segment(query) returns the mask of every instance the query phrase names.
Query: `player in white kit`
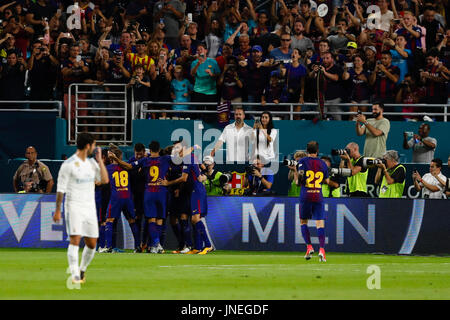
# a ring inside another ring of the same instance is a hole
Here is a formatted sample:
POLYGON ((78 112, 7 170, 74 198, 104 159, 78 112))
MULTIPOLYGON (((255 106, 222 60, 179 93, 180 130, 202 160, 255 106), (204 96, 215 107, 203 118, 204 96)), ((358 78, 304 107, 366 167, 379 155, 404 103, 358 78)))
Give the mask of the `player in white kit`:
POLYGON ((64 162, 61 167, 58 175, 57 188, 56 208, 53 220, 57 223, 61 218, 61 206, 65 193, 66 197, 64 207, 66 226, 66 230, 70 237, 70 243, 68 249, 68 261, 73 283, 85 283, 85 274, 87 267, 94 257, 99 230, 97 218, 95 198, 95 181, 105 184, 109 183, 108 175, 101 156, 101 150, 99 147, 95 155, 97 162, 92 158, 87 158, 94 152, 96 145, 94 137, 88 133, 80 133, 77 139, 77 149, 76 153, 64 162), (83 251, 80 267, 78 264, 78 254, 81 237, 84 238, 85 246, 83 251))

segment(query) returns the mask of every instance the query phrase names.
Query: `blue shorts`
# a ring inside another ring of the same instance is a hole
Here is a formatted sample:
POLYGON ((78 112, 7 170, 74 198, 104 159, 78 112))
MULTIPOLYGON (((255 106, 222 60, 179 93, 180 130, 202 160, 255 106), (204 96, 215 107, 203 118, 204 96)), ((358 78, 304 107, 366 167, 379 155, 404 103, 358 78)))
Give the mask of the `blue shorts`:
POLYGON ((96 201, 96 209, 98 221, 99 223, 103 222, 104 214, 103 215, 102 201, 100 200, 101 201, 96 201))
POLYGON ((300 201, 300 219, 307 220, 325 220, 324 202, 320 202, 300 201))
POLYGON ((132 218, 134 219, 135 217, 134 204, 131 198, 123 198, 121 199, 114 199, 116 200, 111 199, 108 206, 107 214, 107 218, 113 218, 117 220, 121 217, 121 212, 123 212, 124 216, 128 219, 132 218))
POLYGON ((207 214, 207 197, 206 193, 199 192, 194 190, 191 194, 191 201, 190 199, 191 207, 191 215, 201 214, 199 215, 204 218, 207 214))
POLYGON ((146 218, 153 218, 164 219, 166 218, 167 198, 167 190, 156 192, 145 192, 144 197, 144 210, 146 218))

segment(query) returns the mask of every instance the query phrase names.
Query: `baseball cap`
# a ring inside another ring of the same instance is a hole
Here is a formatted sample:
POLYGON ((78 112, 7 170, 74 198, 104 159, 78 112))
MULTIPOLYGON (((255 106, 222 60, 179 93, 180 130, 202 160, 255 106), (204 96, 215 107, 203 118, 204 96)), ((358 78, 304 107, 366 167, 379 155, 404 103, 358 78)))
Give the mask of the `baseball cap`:
POLYGON ((375 47, 373 46, 365 46, 364 49, 365 50, 369 49, 376 53, 377 51, 375 47))
POLYGON ((351 41, 347 43, 347 47, 351 47, 352 48, 357 49, 358 47, 356 42, 351 41))
POLYGON ((209 165, 214 163, 214 160, 212 156, 206 156, 203 158, 203 162, 208 165, 209 165))
POLYGON ((255 51, 263 52, 262 47, 258 45, 254 45, 252 48, 252 52, 255 51))

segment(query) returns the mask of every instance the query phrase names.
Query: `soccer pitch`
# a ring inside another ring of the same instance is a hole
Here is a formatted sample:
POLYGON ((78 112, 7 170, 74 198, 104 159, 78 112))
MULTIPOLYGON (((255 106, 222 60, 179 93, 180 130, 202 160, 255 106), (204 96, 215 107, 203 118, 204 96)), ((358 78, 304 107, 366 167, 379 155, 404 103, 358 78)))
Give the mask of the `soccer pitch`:
POLYGON ((327 263, 318 262, 317 252, 309 262, 303 259, 303 253, 243 252, 217 251, 204 256, 194 255, 117 253, 111 254, 97 254, 87 271, 86 284, 82 285, 80 290, 69 290, 66 286, 67 255, 64 249, 0 249, 0 299, 167 299, 186 299, 190 300, 205 299, 232 300, 265 299, 292 299, 296 300, 313 299, 450 299, 450 257, 428 257, 357 254, 327 253, 327 263), (367 279, 372 275, 367 273, 367 268, 373 264, 380 268, 381 289, 368 290, 367 279))

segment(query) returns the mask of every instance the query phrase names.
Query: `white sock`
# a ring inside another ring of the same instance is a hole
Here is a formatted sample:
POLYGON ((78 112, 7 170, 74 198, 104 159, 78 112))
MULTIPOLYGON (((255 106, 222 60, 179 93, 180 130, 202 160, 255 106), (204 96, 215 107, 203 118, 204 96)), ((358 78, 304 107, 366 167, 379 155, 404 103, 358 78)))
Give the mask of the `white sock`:
POLYGON ((78 256, 79 246, 74 246, 76 245, 69 244, 67 256, 68 256, 68 260, 69 266, 72 276, 72 278, 78 277, 79 278, 80 276, 80 272, 78 264, 78 260, 79 258, 78 256))
POLYGON ((93 249, 87 248, 89 247, 85 245, 84 250, 83 248, 82 258, 80 266, 80 270, 84 272, 85 272, 88 266, 94 257, 95 253, 95 249, 93 249))

